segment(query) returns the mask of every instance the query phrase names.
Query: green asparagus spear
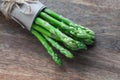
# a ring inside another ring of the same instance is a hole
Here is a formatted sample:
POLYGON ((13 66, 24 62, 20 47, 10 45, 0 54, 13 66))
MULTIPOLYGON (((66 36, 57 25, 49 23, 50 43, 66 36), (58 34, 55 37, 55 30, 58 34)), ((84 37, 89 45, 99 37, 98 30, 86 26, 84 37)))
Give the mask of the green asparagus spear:
POLYGON ((37 37, 38 39, 47 50, 50 55, 51 55, 53 60, 59 65, 62 65, 62 63, 58 56, 57 57, 57 53, 56 55, 50 46, 41 34, 36 31, 32 29, 31 31, 33 35, 37 37))
POLYGON ((57 20, 47 14, 43 12, 42 12, 38 15, 41 15, 39 16, 43 18, 51 24, 62 30, 62 31, 68 35, 75 37, 79 39, 82 39, 80 38, 85 39, 91 39, 92 36, 86 33, 84 30, 72 27, 73 26, 69 26, 65 24, 64 23, 57 20))
POLYGON ((55 41, 49 37, 48 38, 45 34, 44 36, 46 39, 47 40, 51 43, 51 45, 57 49, 64 55, 68 58, 72 59, 73 58, 74 58, 73 54, 71 52, 64 48, 55 41))
POLYGON ((32 29, 33 29, 49 37, 50 37, 54 38, 55 37, 54 34, 50 33, 49 31, 42 27, 38 25, 34 24, 32 25, 32 29))
POLYGON ((41 34, 48 33, 49 33, 47 36, 51 37, 59 41, 63 42, 66 47, 72 50, 85 49, 87 49, 86 45, 84 43, 77 41, 76 41, 69 37, 64 34, 57 29, 52 26, 51 26, 48 22, 46 26, 46 22, 43 20, 39 18, 38 17, 35 21, 36 24, 39 24, 39 26, 37 25, 33 25, 34 29, 38 31, 39 32, 45 32, 41 34), (41 29, 42 28, 44 29, 41 29), (45 30, 46 29, 48 30, 45 30))
POLYGON ((43 12, 45 12, 56 19, 60 21, 65 23, 66 24, 70 26, 81 28, 85 30, 86 31, 88 31, 86 32, 94 36, 95 34, 93 31, 88 28, 84 27, 80 25, 75 24, 75 23, 70 20, 66 18, 61 15, 60 15, 53 11, 47 8, 43 10, 45 11, 43 12))
POLYGON ((71 21, 69 19, 65 18, 61 15, 60 15, 53 11, 47 8, 43 10, 45 11, 43 12, 45 12, 56 19, 65 23, 69 25, 69 22, 71 25, 71 21))
POLYGON ((62 30, 61 28, 62 32, 63 32, 70 36, 74 39, 79 41, 83 41, 84 43, 88 45, 91 45, 95 42, 91 39, 95 37, 90 35, 91 34, 85 33, 87 32, 80 28, 79 29, 71 26, 68 26, 62 22, 60 22, 50 16, 43 12, 40 13, 40 14, 42 18, 43 18, 53 25, 55 26, 59 26, 57 25, 61 26, 57 28, 63 27, 62 28, 62 30), (90 41, 90 42, 89 43, 89 41, 90 41))

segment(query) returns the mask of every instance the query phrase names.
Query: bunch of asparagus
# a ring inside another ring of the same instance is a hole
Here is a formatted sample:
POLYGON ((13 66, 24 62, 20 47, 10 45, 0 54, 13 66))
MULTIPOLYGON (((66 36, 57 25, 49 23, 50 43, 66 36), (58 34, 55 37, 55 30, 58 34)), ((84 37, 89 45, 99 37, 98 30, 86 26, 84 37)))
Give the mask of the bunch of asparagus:
POLYGON ((47 8, 46 8, 41 12, 40 12, 38 16, 36 18, 32 26, 32 27, 31 31, 33 35, 37 37, 38 39, 46 49, 51 56, 54 61, 59 65, 62 65, 62 62, 56 53, 55 54, 51 46, 49 45, 51 45, 61 52, 64 55, 68 58, 72 59, 73 57, 74 59, 74 55, 69 51, 69 49, 72 50, 87 49, 87 45, 92 45, 94 43, 95 33, 91 30, 80 25, 76 24, 70 20, 62 16, 51 10, 47 8), (61 46, 60 43, 64 44, 66 46, 61 46))

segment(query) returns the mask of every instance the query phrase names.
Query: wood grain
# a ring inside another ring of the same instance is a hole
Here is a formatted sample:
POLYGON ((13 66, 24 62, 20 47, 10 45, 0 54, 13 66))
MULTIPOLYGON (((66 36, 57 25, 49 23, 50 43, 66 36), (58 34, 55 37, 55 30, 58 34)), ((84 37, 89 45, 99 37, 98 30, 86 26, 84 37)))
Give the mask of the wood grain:
POLYGON ((120 0, 68 0, 40 0, 45 4, 51 9, 78 23, 84 26, 88 27, 96 32, 96 40, 95 45, 91 47, 86 51, 79 51, 73 52, 76 56, 74 60, 69 60, 64 57, 64 56, 60 55, 63 61, 64 66, 63 67, 59 67, 53 62, 48 54, 44 48, 39 42, 31 33, 26 30, 21 28, 18 24, 11 20, 7 21, 1 13, 0 16, 0 80, 120 80, 120 10, 119 3, 120 5, 120 0))

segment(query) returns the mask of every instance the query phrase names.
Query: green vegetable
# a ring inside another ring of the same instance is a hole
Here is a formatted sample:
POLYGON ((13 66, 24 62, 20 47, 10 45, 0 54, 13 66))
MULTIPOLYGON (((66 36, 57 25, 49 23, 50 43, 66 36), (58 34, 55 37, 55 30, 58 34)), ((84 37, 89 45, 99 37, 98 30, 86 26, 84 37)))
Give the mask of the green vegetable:
MULTIPOLYGON (((35 23, 41 27, 45 28, 47 30, 51 33, 51 37, 55 37, 53 38, 61 42, 63 42, 64 45, 68 48, 72 50, 86 49, 86 45, 83 43, 79 41, 77 41, 66 35, 59 30, 55 28, 55 27, 51 25, 47 22, 44 20, 40 18, 36 18, 35 21, 35 23), (53 34, 53 35, 52 36, 52 34, 53 34)), ((41 32, 40 29, 36 29, 40 32, 41 32)))
POLYGON ((60 15, 53 11, 47 8, 43 10, 45 11, 44 12, 48 14, 53 17, 59 21, 63 22, 68 25, 71 26, 83 29, 88 33, 94 36, 95 34, 93 31, 88 28, 84 27, 80 25, 75 24, 75 23, 70 20, 66 18, 61 15, 60 15))
POLYGON ((49 37, 48 38, 45 34, 44 36, 46 39, 47 40, 51 43, 51 45, 55 47, 57 49, 64 55, 68 58, 72 59, 73 58, 74 58, 73 54, 71 52, 64 48, 55 41, 49 37))
MULTIPOLYGON (((92 39, 95 38, 89 34, 85 30, 79 27, 78 29, 77 27, 69 26, 64 23, 57 20, 47 14, 43 12, 40 13, 40 17, 44 18, 45 20, 48 21, 49 23, 52 24, 53 26, 55 26, 60 29, 61 31, 68 35, 71 36, 73 39, 79 40, 79 41, 83 41, 85 44, 90 45, 88 44, 89 42, 87 42, 88 41, 88 39, 92 39), (87 40, 86 39, 87 39, 87 40)), ((92 42, 91 44, 93 44, 92 42)))
POLYGON ((91 30, 75 23, 68 19, 47 8, 45 8, 42 12, 41 11, 35 20, 32 26, 32 27, 31 31, 33 35, 37 37, 38 39, 46 49, 51 56, 54 61, 59 65, 62 65, 62 63, 60 59, 59 58, 56 53, 54 53, 53 49, 50 47, 52 46, 56 48, 56 49, 60 51, 60 53, 66 56, 67 58, 72 59, 74 58, 74 55, 67 49, 76 50, 83 49, 87 49, 87 46, 85 45, 93 45, 95 36, 95 33, 91 30), (65 48, 58 43, 61 43, 65 45, 68 49, 65 48), (49 45, 50 43, 51 45, 51 46, 49 45))
POLYGON ((91 38, 91 36, 81 29, 82 30, 78 30, 78 29, 71 26, 69 26, 65 24, 64 23, 57 20, 47 14, 43 12, 42 12, 38 15, 41 15, 39 16, 43 18, 51 24, 55 26, 60 29, 61 29, 66 33, 69 35, 75 36, 76 37, 80 39, 83 38, 91 38))
MULTIPOLYGON (((45 28, 40 27, 37 25, 33 25, 32 27, 32 31, 40 30, 38 31, 42 33, 40 34, 44 35, 45 39, 49 41, 51 44, 53 46, 57 49, 64 55, 68 58, 72 59, 73 58, 74 58, 73 54, 68 50, 64 48, 60 45, 58 44, 60 43, 58 43, 52 39, 50 38, 51 34, 51 33, 44 29, 45 28)), ((41 38, 40 38, 40 39, 44 40, 41 38)), ((37 35, 40 36, 41 36, 41 35, 37 35)))
POLYGON ((41 34, 36 31, 33 29, 31 30, 33 35, 37 37, 38 39, 47 50, 50 55, 51 55, 53 60, 59 65, 62 65, 62 63, 60 59, 57 55, 57 54, 54 53, 54 52, 48 43, 41 34))

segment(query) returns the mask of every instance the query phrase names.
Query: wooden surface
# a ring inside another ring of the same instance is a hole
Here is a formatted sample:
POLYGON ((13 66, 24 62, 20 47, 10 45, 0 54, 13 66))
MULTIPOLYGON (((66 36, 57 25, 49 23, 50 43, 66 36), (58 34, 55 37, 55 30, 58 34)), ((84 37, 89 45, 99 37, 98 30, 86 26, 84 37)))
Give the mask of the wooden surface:
POLYGON ((89 48, 88 51, 81 51, 73 52, 76 56, 74 60, 69 60, 64 57, 64 56, 60 55, 63 61, 64 66, 62 67, 58 67, 51 59, 44 48, 38 41, 35 37, 30 34, 27 30, 21 28, 18 24, 13 21, 10 21, 6 20, 0 13, 0 80, 120 80, 120 0, 40 0, 45 4, 51 9, 58 12, 58 13, 63 15, 80 24, 88 27, 96 32, 96 42, 94 46, 89 48))

